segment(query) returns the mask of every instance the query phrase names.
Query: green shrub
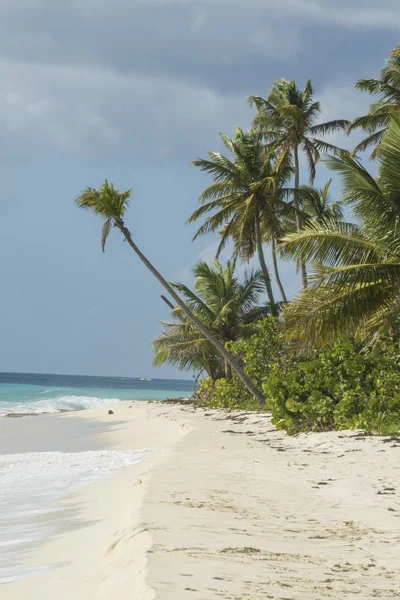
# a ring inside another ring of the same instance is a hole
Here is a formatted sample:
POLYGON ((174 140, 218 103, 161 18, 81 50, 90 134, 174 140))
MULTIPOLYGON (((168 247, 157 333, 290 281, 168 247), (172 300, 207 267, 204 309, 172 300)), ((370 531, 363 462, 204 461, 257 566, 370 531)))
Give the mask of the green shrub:
POLYGON ((268 317, 255 323, 252 327, 254 331, 253 335, 249 338, 239 343, 230 343, 228 346, 229 351, 243 362, 247 374, 257 387, 261 387, 272 366, 281 358, 284 346, 279 333, 278 322, 276 318, 272 317, 268 317))
POLYGON ((202 403, 211 408, 223 408, 247 410, 260 410, 260 403, 250 394, 237 377, 233 377, 232 380, 220 379, 214 382, 209 378, 205 379, 201 381, 198 393, 202 403))
POLYGON ((400 432, 400 364, 398 347, 392 344, 382 344, 375 351, 363 352, 352 342, 344 342, 329 348, 312 352, 307 356, 301 356, 285 360, 273 366, 268 377, 264 379, 263 388, 273 415, 273 424, 279 429, 284 429, 290 434, 306 431, 320 431, 332 429, 361 429, 368 433, 391 434, 400 432))
MULTIPOLYGON (((229 351, 243 363, 246 373, 260 389, 272 366, 280 357, 282 349, 282 342, 280 341, 277 322, 275 318, 270 317, 259 321, 252 326, 254 332, 252 336, 246 340, 238 343, 231 342, 228 346, 229 351)), ((214 382, 210 379, 203 380, 200 384, 198 395, 200 402, 211 407, 250 410, 259 410, 263 408, 248 391, 238 377, 234 373, 230 380, 223 378, 214 382)))
MULTIPOLYGON (((400 433, 400 344, 388 341, 382 342, 374 351, 361 351, 361 347, 353 341, 345 341, 323 349, 316 349, 306 354, 290 357, 280 340, 276 319, 269 318, 257 323, 255 334, 246 341, 230 345, 229 350, 243 362, 247 374, 264 393, 268 408, 272 411, 273 423, 277 428, 285 430, 290 434, 309 431, 322 431, 339 429, 360 429, 367 433, 385 435, 400 433)), ((203 403, 211 407, 251 410, 263 410, 235 375, 230 380, 220 379, 213 383, 209 378, 201 382, 199 395, 203 403)))

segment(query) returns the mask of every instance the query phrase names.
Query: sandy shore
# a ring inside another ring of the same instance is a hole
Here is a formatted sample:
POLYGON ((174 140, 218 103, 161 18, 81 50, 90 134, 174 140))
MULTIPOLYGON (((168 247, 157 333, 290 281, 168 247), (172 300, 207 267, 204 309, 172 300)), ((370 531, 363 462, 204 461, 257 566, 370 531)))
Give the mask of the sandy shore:
POLYGON ((57 563, 59 568, 0 587, 1 600, 92 600, 96 599, 141 600, 209 600, 225 598, 231 600, 292 600, 400 598, 400 523, 399 472, 400 442, 390 439, 369 438, 352 433, 311 434, 290 438, 274 430, 266 416, 200 410, 174 405, 138 402, 112 406, 115 414, 109 416, 105 408, 79 413, 82 417, 116 422, 115 427, 101 435, 102 442, 114 449, 152 448, 144 463, 122 470, 106 480, 87 487, 65 503, 86 525, 58 536, 41 546, 30 558, 31 565, 57 563))

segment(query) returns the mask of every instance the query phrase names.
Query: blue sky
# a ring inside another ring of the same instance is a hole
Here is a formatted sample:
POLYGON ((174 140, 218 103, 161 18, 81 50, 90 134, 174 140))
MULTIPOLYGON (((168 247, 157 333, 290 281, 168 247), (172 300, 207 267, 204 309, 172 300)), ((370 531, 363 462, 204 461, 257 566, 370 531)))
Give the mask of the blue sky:
MULTIPOLYGON (((0 122, 1 126, 0 169, 2 183, 0 199, 0 371, 19 371, 109 375, 174 377, 180 374, 168 368, 153 369, 151 342, 159 331, 158 320, 168 316, 157 283, 113 231, 105 255, 100 251, 100 223, 93 216, 78 212, 72 201, 85 186, 98 186, 106 177, 120 189, 133 188, 133 201, 126 220, 139 246, 169 280, 190 282, 190 268, 199 257, 212 259, 215 239, 208 237, 191 244, 194 229, 184 224, 210 180, 190 166, 190 161, 220 147, 218 132, 233 133, 234 125, 249 126, 253 114, 245 102, 249 94, 265 95, 276 78, 295 78, 300 86, 310 77, 323 109, 323 119, 350 118, 365 112, 370 98, 351 89, 357 78, 377 75, 390 49, 399 44, 400 6, 398 0, 101 0, 2 0, 0 7, 0 122)), ((283 265, 283 280, 293 296, 299 283, 292 265, 283 265)), ((324 183, 329 175, 322 166, 318 172, 318 183, 324 183)), ((337 136, 334 142, 350 146, 356 141, 337 136)), ((340 194, 336 184, 332 194, 340 194)))

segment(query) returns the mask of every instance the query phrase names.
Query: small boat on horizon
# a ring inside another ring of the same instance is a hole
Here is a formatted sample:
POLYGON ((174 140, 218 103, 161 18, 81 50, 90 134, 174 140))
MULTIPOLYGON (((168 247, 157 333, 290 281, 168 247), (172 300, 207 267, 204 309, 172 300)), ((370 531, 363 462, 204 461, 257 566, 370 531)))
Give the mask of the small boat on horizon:
POLYGON ((152 378, 144 377, 140 378, 141 381, 152 381, 152 378))

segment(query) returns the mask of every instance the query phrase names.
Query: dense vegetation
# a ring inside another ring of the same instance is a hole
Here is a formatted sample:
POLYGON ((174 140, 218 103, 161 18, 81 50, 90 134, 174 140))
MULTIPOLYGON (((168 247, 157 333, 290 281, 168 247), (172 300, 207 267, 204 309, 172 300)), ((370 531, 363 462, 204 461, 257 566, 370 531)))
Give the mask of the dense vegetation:
POLYGON ((251 130, 236 129, 235 136, 221 135, 227 153, 210 152, 207 158, 195 160, 193 164, 212 179, 200 198, 200 207, 187 219, 191 223, 201 221, 195 237, 214 232, 219 238, 218 255, 229 241, 234 253, 226 268, 216 261, 211 266, 201 262, 194 267, 195 291, 182 284, 169 284, 135 245, 123 219, 129 200, 129 192, 119 192, 107 183, 97 190, 89 188, 78 197, 77 204, 100 215, 104 219, 102 249, 112 225, 118 228, 137 255, 157 278, 171 297, 171 321, 163 322, 161 334, 154 342, 155 362, 197 372, 202 378, 198 395, 200 402, 219 407, 271 410, 274 425, 291 433, 313 430, 360 428, 369 433, 390 434, 400 432, 400 348, 399 344, 400 272, 400 47, 392 52, 378 79, 361 79, 355 87, 371 94, 373 101, 367 114, 349 122, 346 118, 321 123, 322 106, 315 98, 310 80, 302 90, 294 81, 276 81, 267 97, 250 96, 249 103, 256 109, 251 130), (289 301, 279 274, 279 260, 294 260, 302 276, 302 292, 289 301), (332 198, 331 180, 321 189, 313 187, 319 160, 324 160, 344 189, 341 198, 332 198), (330 143, 328 135, 340 131, 350 133, 361 128, 368 136, 351 152, 330 143), (256 256, 261 270, 240 276, 237 268, 256 256), (369 167, 363 166, 361 152, 373 150, 369 167), (266 250, 271 255, 272 273, 267 266, 266 250), (272 286, 274 279, 281 298, 277 299, 272 286), (307 183, 301 165, 306 164, 307 183))
MULTIPOLYGON (((373 349, 366 350, 361 343, 345 337, 329 346, 293 355, 289 346, 283 341, 277 320, 271 317, 258 322, 256 331, 248 340, 235 344, 233 351, 243 360, 247 372, 263 390, 267 407, 272 411, 272 422, 279 429, 284 429, 291 434, 307 431, 321 431, 331 429, 361 429, 368 433, 393 434, 400 432, 400 348, 393 338, 382 339, 373 349)), ((199 393, 200 401, 213 407, 236 409, 259 410, 257 402, 245 389, 236 376, 229 380, 205 378, 201 383, 199 393)))

